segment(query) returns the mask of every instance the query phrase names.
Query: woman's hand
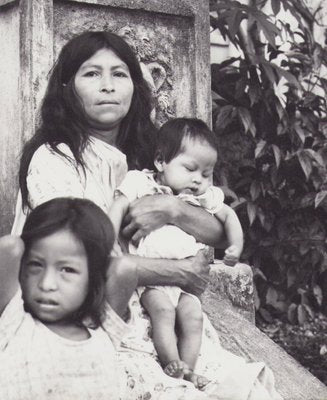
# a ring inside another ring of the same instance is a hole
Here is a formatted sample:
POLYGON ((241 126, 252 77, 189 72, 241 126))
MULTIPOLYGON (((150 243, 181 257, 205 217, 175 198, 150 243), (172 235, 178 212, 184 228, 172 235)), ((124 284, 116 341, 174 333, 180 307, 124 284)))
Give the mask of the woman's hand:
POLYGON ((208 258, 205 250, 200 250, 196 255, 196 256, 185 259, 185 267, 181 269, 184 275, 185 283, 183 287, 186 291, 194 294, 198 296, 204 291, 210 279, 209 274, 210 270, 208 258))
POLYGON ((123 222, 122 234, 136 245, 142 237, 144 237, 152 231, 166 224, 171 224, 177 226, 187 233, 195 237, 197 241, 213 247, 221 247, 224 234, 224 228, 220 221, 215 217, 202 208, 191 205, 171 195, 165 195, 161 194, 159 195, 146 196, 131 203, 123 222))
POLYGON ((179 260, 173 259, 145 258, 132 255, 127 255, 124 257, 129 257, 135 263, 137 270, 138 286, 147 286, 151 285, 162 286, 171 285, 178 286, 195 295, 199 295, 204 291, 209 280, 209 271, 210 271, 208 259, 205 250, 200 250, 195 256, 179 260))
POLYGON ((131 240, 136 246, 143 236, 144 237, 154 230, 163 226, 164 225, 172 222, 174 218, 174 212, 178 207, 179 201, 174 196, 168 195, 154 195, 150 196, 145 196, 132 202, 126 215, 123 222, 124 227, 122 230, 122 234, 131 240))

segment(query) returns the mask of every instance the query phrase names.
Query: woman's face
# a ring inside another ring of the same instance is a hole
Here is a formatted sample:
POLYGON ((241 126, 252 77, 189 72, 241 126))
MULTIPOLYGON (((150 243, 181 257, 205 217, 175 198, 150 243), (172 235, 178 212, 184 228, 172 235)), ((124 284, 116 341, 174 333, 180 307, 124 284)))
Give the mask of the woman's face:
POLYGON ((114 131, 118 132, 120 124, 129 111, 134 90, 134 86, 128 66, 118 57, 114 51, 108 48, 104 48, 99 50, 90 58, 81 65, 76 74, 74 82, 76 92, 81 101, 91 126, 104 140, 109 139, 106 134, 114 131))

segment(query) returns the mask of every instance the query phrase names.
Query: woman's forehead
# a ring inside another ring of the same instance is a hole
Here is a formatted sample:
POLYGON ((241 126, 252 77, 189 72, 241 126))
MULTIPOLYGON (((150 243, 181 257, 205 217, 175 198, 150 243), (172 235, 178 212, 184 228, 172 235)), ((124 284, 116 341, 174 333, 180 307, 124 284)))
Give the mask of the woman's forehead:
POLYGON ((93 66, 95 67, 110 66, 111 68, 120 67, 129 70, 128 66, 122 59, 113 49, 109 48, 101 48, 94 53, 91 57, 86 60, 81 64, 80 69, 88 68, 93 66))

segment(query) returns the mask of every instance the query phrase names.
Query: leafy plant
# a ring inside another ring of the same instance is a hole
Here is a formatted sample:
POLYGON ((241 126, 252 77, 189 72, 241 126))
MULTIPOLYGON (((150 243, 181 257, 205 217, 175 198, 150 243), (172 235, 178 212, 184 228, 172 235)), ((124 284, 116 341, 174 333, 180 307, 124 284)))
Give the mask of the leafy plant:
POLYGON ((239 56, 230 58, 219 64, 212 64, 213 125, 218 138, 220 151, 220 163, 217 169, 219 183, 234 190, 231 201, 242 221, 245 233, 244 260, 252 265, 255 273, 257 311, 265 320, 274 315, 287 315, 290 321, 302 323, 312 316, 315 309, 327 309, 327 272, 327 150, 326 99, 327 80, 322 77, 321 70, 327 67, 327 50, 313 38, 313 27, 316 22, 315 18, 302 0, 276 0, 250 1, 248 6, 237 1, 217 0, 211 2, 211 27, 219 30, 223 37, 238 49, 239 56), (296 30, 278 17, 281 10, 290 12, 297 24, 296 30), (263 7, 271 6, 271 16, 263 12, 263 7))

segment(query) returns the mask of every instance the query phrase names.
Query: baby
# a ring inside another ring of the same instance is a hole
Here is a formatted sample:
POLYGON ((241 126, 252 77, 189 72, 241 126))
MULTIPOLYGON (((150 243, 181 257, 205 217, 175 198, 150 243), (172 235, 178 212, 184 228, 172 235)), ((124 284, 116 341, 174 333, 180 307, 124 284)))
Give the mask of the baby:
MULTIPOLYGON (((217 144, 214 134, 203 121, 197 119, 177 118, 165 123, 159 131, 154 163, 157 171, 129 171, 116 193, 116 198, 109 214, 117 236, 124 216, 131 202, 146 195, 172 194, 196 206, 201 206, 214 215, 224 226, 229 245, 225 252, 224 263, 233 267, 239 259, 243 246, 243 232, 239 221, 234 211, 224 203, 224 195, 222 190, 212 185, 214 167, 217 161, 217 144)), ((151 318, 154 344, 164 371, 170 376, 189 380, 199 389, 203 389, 208 382, 206 378, 195 373, 194 370, 201 346, 202 326, 202 311, 199 299, 178 287, 159 286, 142 288, 140 291, 142 304, 151 318)), ((141 240, 137 248, 130 244, 130 252, 144 257, 180 259, 196 255, 198 251, 205 248, 204 244, 196 242, 195 238, 174 225, 164 225, 141 240)))

